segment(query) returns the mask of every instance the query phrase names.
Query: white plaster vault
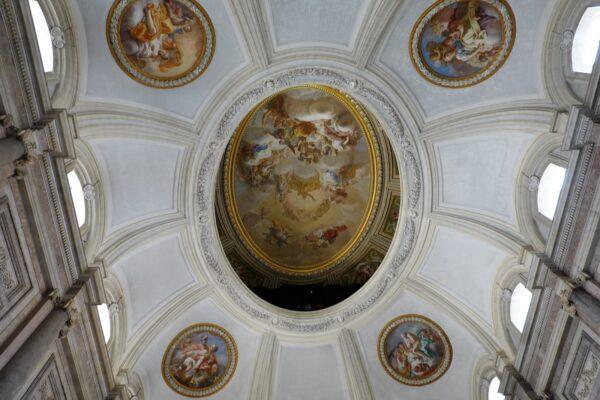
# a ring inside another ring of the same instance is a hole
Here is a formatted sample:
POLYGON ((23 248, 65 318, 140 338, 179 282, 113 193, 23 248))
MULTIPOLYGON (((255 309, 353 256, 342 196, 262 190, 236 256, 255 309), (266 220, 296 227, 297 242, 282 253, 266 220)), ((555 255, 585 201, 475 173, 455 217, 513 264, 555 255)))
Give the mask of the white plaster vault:
POLYGON ((160 90, 144 87, 124 74, 111 57, 105 38, 105 20, 112 0, 58 0, 57 4, 69 15, 57 17, 65 31, 72 30, 67 48, 76 61, 62 63, 61 79, 52 101, 73 113, 78 130, 77 147, 80 161, 97 193, 93 200, 86 256, 104 271, 108 299, 120 304, 109 345, 115 371, 140 376, 145 399, 182 399, 165 385, 159 372, 162 353, 175 333, 194 322, 209 322, 223 325, 238 342, 239 365, 230 383, 212 398, 231 399, 389 399, 402 394, 402 399, 453 400, 479 399, 478 390, 473 389, 474 375, 491 372, 482 359, 494 359, 499 352, 514 356, 499 317, 501 281, 513 271, 527 271, 530 260, 525 254, 528 247, 539 248, 542 244, 529 228, 522 176, 536 145, 562 133, 561 118, 565 102, 575 97, 563 76, 549 73, 547 64, 557 44, 550 25, 573 0, 509 0, 517 19, 516 45, 506 64, 489 80, 468 89, 452 90, 434 86, 421 78, 410 63, 407 46, 411 28, 430 1, 357 0, 199 0, 216 26, 216 54, 205 75, 180 89, 160 90), (226 145, 238 123, 255 104, 278 90, 305 83, 322 83, 343 90, 361 102, 381 122, 401 165, 404 201, 400 224, 388 255, 374 277, 353 296, 332 308, 307 314, 284 311, 262 301, 245 287, 227 262, 217 234, 213 204, 219 164, 226 145), (390 319, 405 313, 421 313, 443 326, 453 344, 455 359, 441 380, 420 388, 402 386, 388 376, 377 360, 376 348, 379 331, 390 319))

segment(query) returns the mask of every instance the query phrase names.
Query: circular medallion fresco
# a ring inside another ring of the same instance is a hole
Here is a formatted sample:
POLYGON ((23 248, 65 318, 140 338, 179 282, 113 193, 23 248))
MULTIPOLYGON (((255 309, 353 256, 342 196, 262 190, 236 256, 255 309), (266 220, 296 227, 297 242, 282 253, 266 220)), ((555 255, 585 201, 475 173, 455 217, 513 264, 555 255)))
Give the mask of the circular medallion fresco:
POLYGON ((491 77, 504 63, 508 57, 514 44, 516 27, 513 11, 505 0, 440 0, 431 6, 420 18, 413 30, 410 41, 410 52, 413 63, 418 71, 429 81, 440 86, 455 88, 471 86, 491 77))
POLYGON ((373 212, 379 198, 381 171, 379 148, 365 113, 352 98, 327 86, 306 85, 288 89, 272 96, 255 107, 242 122, 227 151, 224 174, 227 209, 236 230, 249 251, 266 266, 291 274, 305 274, 323 270, 339 263, 361 240, 372 221, 373 212))
POLYGON ((162 364, 162 371, 164 379, 168 386, 179 394, 190 397, 203 397, 213 394, 223 388, 233 375, 237 364, 237 347, 233 338, 226 330, 216 325, 205 323, 193 325, 180 332, 171 342, 164 354, 162 364))
POLYGON ((199 77, 209 65, 215 49, 215 32, 211 21, 205 10, 195 0, 116 0, 110 11, 107 20, 107 37, 110 49, 119 66, 131 77, 137 81, 149 86, 159 88, 171 88, 184 85, 199 77))
POLYGON ((448 369, 452 360, 452 347, 446 334, 439 325, 427 318, 419 315, 403 315, 389 322, 380 333, 378 347, 379 358, 386 371, 396 380, 404 384, 412 386, 420 386, 428 384, 440 378, 448 369))

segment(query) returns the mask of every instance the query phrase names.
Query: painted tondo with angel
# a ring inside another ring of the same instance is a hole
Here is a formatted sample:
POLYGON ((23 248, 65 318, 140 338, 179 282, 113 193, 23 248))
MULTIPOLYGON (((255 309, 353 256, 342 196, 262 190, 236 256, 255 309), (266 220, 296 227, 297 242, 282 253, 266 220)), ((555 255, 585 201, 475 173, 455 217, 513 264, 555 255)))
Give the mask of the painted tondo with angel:
POLYGON ((392 320, 384 329, 380 337, 379 348, 380 359, 388 373, 395 379, 402 383, 413 386, 420 386, 433 382, 444 374, 449 367, 452 357, 452 349, 448 338, 443 330, 434 322, 422 316, 416 315, 405 315, 392 320))
POLYGON ((214 50, 214 35, 212 25, 205 11, 194 0, 118 0, 113 7, 109 16, 109 42, 116 59, 131 77, 151 86, 168 87, 181 85, 197 77, 206 68, 214 50))
POLYGON ((443 86, 466 86, 485 79, 495 72, 505 60, 511 48, 514 34, 514 23, 511 10, 504 1, 474 0, 446 0, 438 3, 422 16, 413 34, 411 46, 413 61, 422 74, 427 78, 443 86))
POLYGON ((166 350, 163 360, 163 375, 168 385, 177 392, 186 396, 195 397, 200 397, 212 394, 221 389, 227 382, 235 369, 237 358, 237 350, 232 337, 223 328, 210 324, 196 324, 179 333, 166 350))

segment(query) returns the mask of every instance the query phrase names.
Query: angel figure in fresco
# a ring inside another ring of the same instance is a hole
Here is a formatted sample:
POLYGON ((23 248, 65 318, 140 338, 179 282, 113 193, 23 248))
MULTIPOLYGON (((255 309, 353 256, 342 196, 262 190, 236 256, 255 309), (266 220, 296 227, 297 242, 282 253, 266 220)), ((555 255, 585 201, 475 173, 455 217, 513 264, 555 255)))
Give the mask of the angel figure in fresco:
POLYGON ((196 373, 192 379, 190 380, 190 384, 197 387, 202 386, 209 384, 211 379, 217 375, 219 369, 218 362, 216 355, 218 348, 215 344, 208 346, 207 353, 201 360, 198 365, 195 369, 196 373))
POLYGON ((431 41, 427 44, 426 49, 432 61, 445 65, 458 61, 463 62, 473 67, 480 68, 485 67, 493 57, 498 54, 500 47, 500 38, 494 34, 490 34, 492 25, 498 23, 497 18, 490 16, 480 4, 480 0, 471 0, 458 3, 452 16, 448 19, 437 16, 432 19, 434 33, 444 39, 440 42, 431 41))
POLYGON ((304 199, 308 199, 315 200, 314 196, 311 193, 321 188, 321 184, 318 173, 311 177, 307 178, 300 177, 293 173, 289 174, 289 178, 287 182, 289 189, 294 191, 300 196, 304 199))
POLYGON ((360 136, 360 133, 353 128, 350 128, 347 120, 351 117, 347 115, 341 117, 337 115, 334 119, 325 121, 324 126, 324 134, 327 139, 329 139, 333 148, 336 153, 342 151, 348 147, 346 146, 353 146, 357 143, 360 136))
POLYGON ((191 338, 187 338, 181 346, 180 350, 182 354, 183 358, 179 366, 175 367, 175 376, 182 382, 194 387, 198 387, 204 385, 212 377, 218 373, 218 364, 215 353, 218 349, 216 345, 208 345, 208 336, 204 335, 200 338, 200 343, 193 342, 191 338))
POLYGON ((240 150, 240 154, 238 160, 240 177, 245 181, 255 187, 259 187, 263 183, 270 179, 272 170, 278 159, 276 155, 272 150, 268 143, 262 144, 243 142, 240 150))
POLYGON ((270 227, 268 228, 268 232, 264 233, 264 238, 265 242, 272 245, 276 245, 277 247, 281 247, 288 244, 289 236, 286 228, 276 220, 273 220, 270 227))
POLYGON ((128 30, 130 39, 124 43, 128 55, 133 58, 143 69, 147 64, 147 60, 157 61, 159 69, 162 73, 179 66, 183 63, 183 52, 176 39, 176 35, 192 31, 192 27, 187 22, 188 20, 180 6, 172 0, 164 0, 167 2, 148 2, 143 8, 141 13, 130 12, 128 16, 134 22, 128 30))
POLYGON ((367 262, 362 262, 358 264, 355 268, 357 278, 359 282, 365 282, 369 280, 376 271, 380 263, 375 261, 365 261, 367 262))
POLYGON ((316 248, 322 248, 327 247, 335 242, 340 232, 346 231, 348 229, 346 225, 342 225, 340 226, 335 226, 327 229, 319 228, 305 235, 305 240, 310 243, 316 248))
POLYGON ((391 366, 402 376, 406 378, 422 377, 432 373, 438 364, 439 356, 436 344, 439 339, 436 334, 426 329, 422 329, 416 334, 409 332, 405 332, 401 334, 401 340, 388 357, 391 366))
POLYGON ((164 0, 169 16, 172 22, 176 25, 181 25, 192 19, 190 16, 186 15, 182 7, 178 4, 177 4, 175 0, 164 0))
POLYGON ((338 117, 316 121, 303 121, 290 117, 284 108, 283 96, 279 95, 272 100, 262 118, 262 126, 273 128, 268 133, 277 139, 279 144, 287 146, 290 150, 299 160, 308 164, 319 162, 325 156, 334 155, 350 146, 356 145, 361 134, 353 126, 353 120, 348 116, 338 117))

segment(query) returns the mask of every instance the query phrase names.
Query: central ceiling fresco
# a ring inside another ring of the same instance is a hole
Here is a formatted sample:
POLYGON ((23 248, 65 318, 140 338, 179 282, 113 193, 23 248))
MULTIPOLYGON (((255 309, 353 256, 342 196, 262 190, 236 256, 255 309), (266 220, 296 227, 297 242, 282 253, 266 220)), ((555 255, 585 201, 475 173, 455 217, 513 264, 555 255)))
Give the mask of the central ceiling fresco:
POLYGON ((309 86, 289 89, 270 98, 255 108, 243 122, 228 151, 224 176, 228 210, 236 228, 248 249, 267 266, 294 274, 307 273, 336 265, 363 237, 370 224, 379 195, 381 165, 378 146, 364 112, 348 97, 330 88, 318 86, 309 86))
POLYGON ((217 189, 217 212, 222 243, 231 265, 246 285, 268 301, 286 308, 312 310, 335 304, 352 294, 373 275, 386 254, 394 234, 401 207, 400 179, 396 161, 389 143, 375 119, 352 96, 325 85, 307 84, 286 89, 270 96, 256 105, 242 121, 230 142, 223 160, 221 185, 217 189))

